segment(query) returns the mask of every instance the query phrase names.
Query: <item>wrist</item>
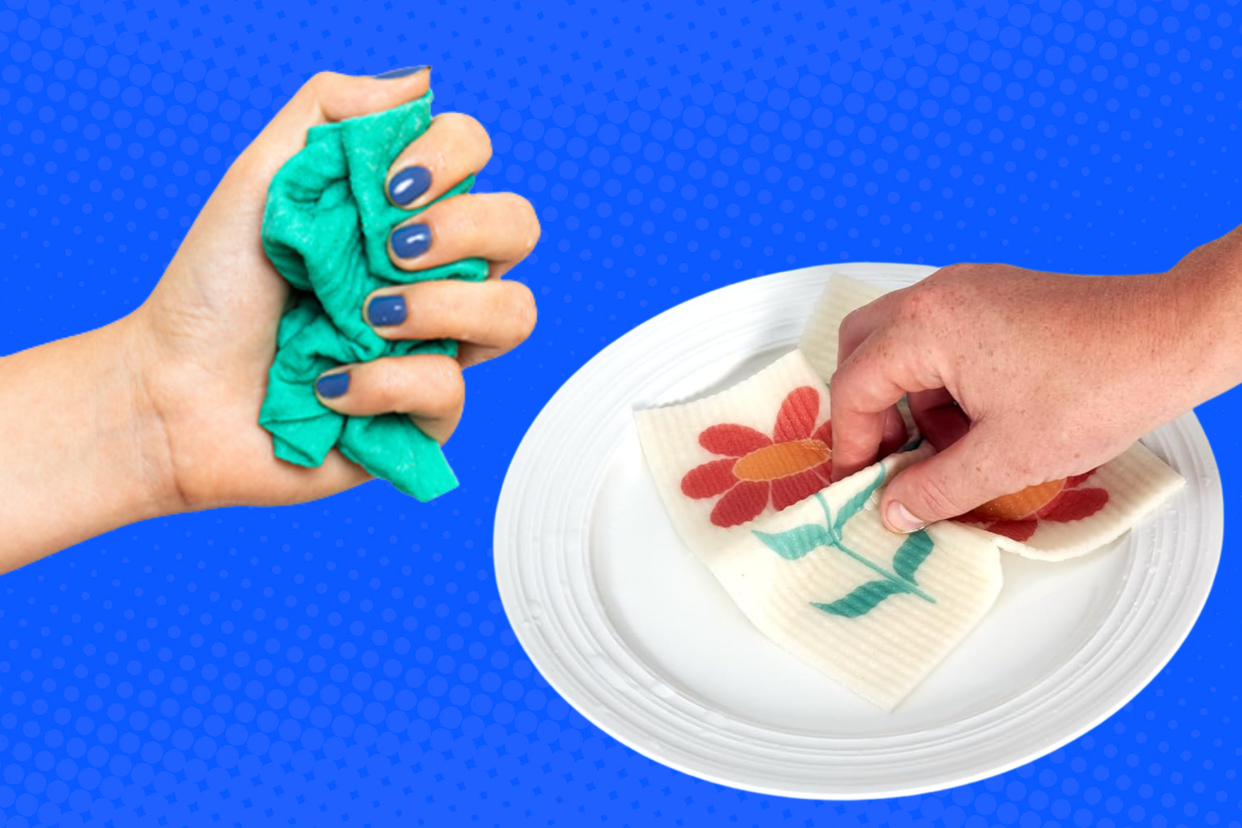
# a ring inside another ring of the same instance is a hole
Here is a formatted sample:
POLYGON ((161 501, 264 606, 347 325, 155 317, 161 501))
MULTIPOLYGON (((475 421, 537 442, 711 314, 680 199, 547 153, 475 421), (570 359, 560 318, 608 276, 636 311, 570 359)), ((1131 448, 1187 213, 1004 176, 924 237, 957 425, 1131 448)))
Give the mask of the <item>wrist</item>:
POLYGON ((58 550, 126 524, 176 511, 177 503, 162 454, 160 426, 143 390, 144 360, 141 331, 128 319, 92 332, 50 343, 0 359, 0 383, 6 388, 6 404, 0 407, 0 431, 6 438, 0 445, 0 502, 5 503, 6 530, 0 537, 0 572, 7 571, 58 550))
POLYGON ((110 434, 115 466, 126 481, 128 509, 136 516, 130 520, 145 519, 184 511, 186 507, 180 492, 170 450, 170 435, 154 389, 159 355, 152 336, 139 311, 87 336, 99 336, 96 353, 115 355, 115 369, 98 392, 102 398, 113 401, 110 434))
POLYGON ((1242 237, 1236 232, 1194 250, 1169 271, 1159 277, 1158 297, 1168 307, 1166 341, 1175 354, 1174 367, 1176 371, 1169 386, 1180 399, 1181 411, 1185 411, 1233 387, 1242 376, 1242 344, 1239 340, 1236 321, 1242 313, 1242 237))

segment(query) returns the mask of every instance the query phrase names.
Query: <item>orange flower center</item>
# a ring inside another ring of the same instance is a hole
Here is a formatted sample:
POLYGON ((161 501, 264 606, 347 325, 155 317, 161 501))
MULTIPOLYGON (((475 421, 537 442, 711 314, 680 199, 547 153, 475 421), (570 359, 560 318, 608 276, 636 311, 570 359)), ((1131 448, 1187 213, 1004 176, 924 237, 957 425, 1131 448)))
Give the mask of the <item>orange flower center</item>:
POLYGON ((773 444, 757 450, 739 459, 733 467, 733 473, 739 480, 758 481, 779 479, 800 473, 820 465, 829 459, 831 453, 829 447, 820 440, 807 439, 773 444))
POLYGON ((1058 479, 1026 488, 1016 493, 996 498, 976 508, 972 513, 981 518, 992 520, 1018 520, 1030 516, 1046 505, 1061 492, 1065 485, 1065 479, 1058 479))

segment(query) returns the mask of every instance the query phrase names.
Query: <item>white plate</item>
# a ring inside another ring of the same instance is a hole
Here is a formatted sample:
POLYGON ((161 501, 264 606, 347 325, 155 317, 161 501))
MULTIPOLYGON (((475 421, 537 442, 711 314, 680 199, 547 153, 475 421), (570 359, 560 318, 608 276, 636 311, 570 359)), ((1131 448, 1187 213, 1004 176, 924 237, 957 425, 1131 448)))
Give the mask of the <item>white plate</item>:
POLYGON ((1175 653, 1206 601, 1218 562, 1223 534, 1223 505, 1215 461, 1198 421, 1190 414, 1148 436, 1144 442, 1185 476, 1189 484, 1171 503, 1110 547, 1071 562, 1044 564, 1004 555, 1004 591, 985 620, 894 713, 882 712, 791 657, 756 631, 674 533, 647 472, 631 418, 633 409, 717 391, 749 375, 792 347, 829 273, 835 271, 891 289, 914 282, 934 268, 886 264, 850 264, 771 275, 721 289, 674 308, 623 336, 578 371, 552 399, 526 435, 507 474, 496 516, 495 553, 499 592, 514 631, 535 665, 560 694, 600 728, 654 760, 710 781, 783 796, 843 799, 899 796, 941 789, 994 775, 1045 754, 1100 723, 1138 693, 1175 653))

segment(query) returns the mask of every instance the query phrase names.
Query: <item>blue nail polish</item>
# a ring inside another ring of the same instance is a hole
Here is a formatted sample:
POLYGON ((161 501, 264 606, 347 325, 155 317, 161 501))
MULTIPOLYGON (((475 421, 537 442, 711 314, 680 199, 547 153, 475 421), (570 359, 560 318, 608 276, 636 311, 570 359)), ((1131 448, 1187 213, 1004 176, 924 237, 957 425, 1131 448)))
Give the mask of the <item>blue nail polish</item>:
POLYGON ((416 66, 395 69, 373 76, 377 79, 396 79, 406 77, 431 68, 427 65, 416 66))
POLYGON ((422 224, 414 224, 396 228, 391 237, 391 245, 394 253, 401 259, 412 259, 422 255, 430 248, 432 237, 429 226, 422 224))
POLYGON ((399 295, 392 296, 381 296, 373 298, 367 306, 368 319, 372 325, 377 327, 394 326, 403 323, 407 317, 407 307, 404 297, 399 295))
POLYGON ((316 384, 316 390, 321 397, 328 399, 338 398, 347 392, 350 384, 350 377, 348 372, 340 372, 320 377, 316 384))
POLYGON ((389 193, 394 204, 404 206, 409 204, 426 192, 431 183, 431 174, 429 170, 421 166, 412 166, 399 171, 392 179, 389 184, 389 193))

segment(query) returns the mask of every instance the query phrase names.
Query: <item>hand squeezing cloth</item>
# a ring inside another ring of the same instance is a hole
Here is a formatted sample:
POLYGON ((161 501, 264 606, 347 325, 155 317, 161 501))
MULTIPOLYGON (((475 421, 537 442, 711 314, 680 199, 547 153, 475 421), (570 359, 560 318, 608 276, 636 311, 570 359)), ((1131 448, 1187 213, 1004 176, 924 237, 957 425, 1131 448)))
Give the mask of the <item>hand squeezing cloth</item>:
POLYGON ((878 492, 901 468, 935 454, 903 411, 911 441, 872 466, 832 485, 828 382, 836 366, 837 329, 847 313, 882 294, 872 287, 834 275, 811 317, 797 349, 729 389, 702 399, 635 412, 639 438, 657 489, 680 536, 759 630, 788 652, 886 710, 897 706, 969 633, 992 607, 1003 585, 1000 557, 1004 551, 1051 562, 1091 552, 1118 537, 1183 485, 1182 477, 1139 443, 1089 474, 1049 483, 991 502, 973 513, 903 536, 885 530, 878 514, 878 492))
MULTIPOLYGON (((430 122, 430 94, 393 110, 309 129, 306 147, 279 169, 269 188, 262 230, 263 245, 269 259, 292 288, 291 300, 280 322, 276 353, 258 422, 272 435, 276 457, 301 466, 318 467, 334 446, 373 475, 387 479, 400 490, 425 502, 450 490, 458 484, 438 444, 401 414, 349 418, 323 406, 314 393, 315 380, 324 372, 340 365, 419 353, 457 354, 456 341, 387 341, 376 334, 363 318, 365 298, 376 289, 399 284, 452 278, 479 282, 487 277, 487 262, 474 258, 411 273, 392 265, 387 244, 392 228, 420 212, 396 208, 387 200, 385 184, 388 168, 406 146, 425 131, 430 122)), ((472 175, 444 194, 440 200, 468 191, 475 181, 472 175)))

